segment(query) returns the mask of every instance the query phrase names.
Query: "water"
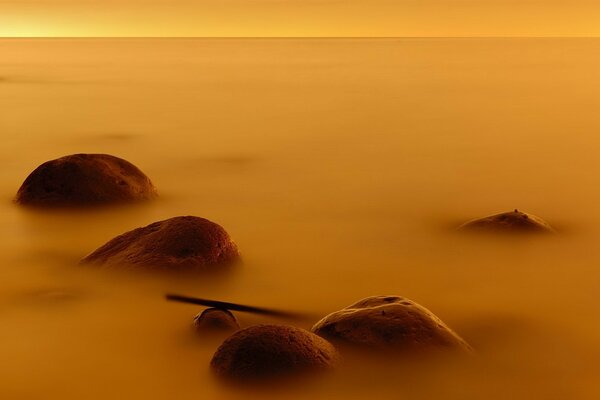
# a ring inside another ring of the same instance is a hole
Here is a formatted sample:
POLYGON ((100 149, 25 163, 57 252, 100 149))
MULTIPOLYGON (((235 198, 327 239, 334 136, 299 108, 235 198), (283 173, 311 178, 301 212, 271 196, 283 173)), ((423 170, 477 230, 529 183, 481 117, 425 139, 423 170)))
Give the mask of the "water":
MULTIPOLYGON (((0 355, 0 398, 124 398, 227 398, 250 395, 228 389, 211 378, 207 365, 219 342, 195 338, 189 331, 192 316, 202 308, 164 302, 166 291, 306 312, 316 317, 296 324, 308 329, 317 318, 372 294, 399 294, 428 307, 475 347, 478 355, 468 362, 453 360, 393 361, 349 360, 335 376, 273 395, 301 398, 364 398, 368 395, 461 399, 597 399, 600 393, 596 378, 600 372, 599 278, 600 188, 597 184, 600 119, 600 39, 1 39, 0 44, 0 233, 0 355), (246 263, 226 279, 185 282, 148 277, 101 273, 76 265, 79 259, 121 232, 175 215, 198 215, 220 223, 229 231, 241 250, 246 263), (123 157, 140 167, 157 185, 161 199, 146 205, 77 212, 36 212, 18 207, 11 201, 26 175, 43 161, 76 152, 101 152, 123 157), (556 238, 503 241, 457 237, 452 228, 464 220, 516 208, 544 217, 562 233, 556 238)), ((239 314, 243 326, 277 320, 239 314)))

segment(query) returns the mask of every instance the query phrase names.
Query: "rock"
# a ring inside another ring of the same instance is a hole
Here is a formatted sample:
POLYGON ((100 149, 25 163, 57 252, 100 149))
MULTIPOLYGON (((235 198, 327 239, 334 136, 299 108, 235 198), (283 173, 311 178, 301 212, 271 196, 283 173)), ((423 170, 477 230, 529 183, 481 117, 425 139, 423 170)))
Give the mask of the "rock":
POLYGON ((236 246, 227 233, 221 226, 206 219, 192 216, 181 216, 153 223, 147 226, 135 229, 116 237, 81 260, 82 263, 89 263, 111 268, 158 270, 177 272, 218 271, 214 267, 232 264, 239 260, 239 254, 236 246))
POLYGON ((397 296, 372 296, 364 299, 341 310, 328 315, 313 326, 312 331, 317 334, 335 343, 345 344, 353 347, 373 350, 396 351, 421 351, 427 349, 456 349, 470 351, 470 346, 439 319, 427 309, 408 299, 397 296))
POLYGON ((234 315, 228 310, 216 308, 209 308, 196 315, 193 322, 194 329, 199 333, 204 334, 228 332, 236 331, 240 329, 238 322, 234 315))
POLYGON ((212 358, 211 367, 218 377, 241 382, 277 378, 285 378, 303 374, 327 371, 335 367, 339 358, 336 350, 328 341, 308 331, 290 326, 278 325, 256 325, 237 332, 224 341, 212 358))
POLYGON ((508 233, 555 233, 554 229, 546 222, 537 216, 525 213, 516 209, 513 211, 497 214, 467 222, 459 227, 459 230, 473 232, 508 233))
POLYGON ((158 196, 156 190, 149 178, 135 166, 127 161, 110 155, 102 154, 75 154, 45 162, 34 170, 26 179, 18 191, 16 198, 16 202, 24 205, 46 207, 83 206, 130 202, 153 199, 158 196))

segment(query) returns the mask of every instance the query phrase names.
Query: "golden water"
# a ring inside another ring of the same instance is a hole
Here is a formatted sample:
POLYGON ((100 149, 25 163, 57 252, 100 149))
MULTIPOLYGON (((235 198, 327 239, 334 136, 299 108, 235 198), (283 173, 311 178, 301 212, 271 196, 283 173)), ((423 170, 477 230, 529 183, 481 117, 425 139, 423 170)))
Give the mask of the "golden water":
MULTIPOLYGON (((470 362, 451 360, 395 361, 349 360, 337 374, 321 381, 275 393, 300 398, 364 398, 372 396, 414 399, 597 399, 600 395, 600 303, 596 297, 600 290, 600 157, 600 40, 590 39, 143 39, 0 39, 0 357, 0 399, 80 399, 135 398, 217 399, 250 394, 230 390, 212 379, 207 365, 219 341, 199 339, 189 332, 190 320, 202 308, 163 301, 165 291, 312 313, 317 318, 369 295, 396 294, 409 297, 433 311, 478 350, 470 362), (168 217, 191 214, 206 217, 226 227, 243 253, 245 264, 224 280, 182 281, 101 273, 77 265, 78 260, 117 234, 168 217), (152 178, 162 198, 147 205, 77 212, 33 212, 11 202, 25 176, 43 161, 76 152, 110 153, 133 162, 152 178), (463 220, 516 208, 544 217, 562 233, 555 238, 504 240, 457 237, 451 229, 463 220)), ((286 321, 239 314, 241 325, 286 321)), ((308 329, 314 320, 297 323, 308 329)))

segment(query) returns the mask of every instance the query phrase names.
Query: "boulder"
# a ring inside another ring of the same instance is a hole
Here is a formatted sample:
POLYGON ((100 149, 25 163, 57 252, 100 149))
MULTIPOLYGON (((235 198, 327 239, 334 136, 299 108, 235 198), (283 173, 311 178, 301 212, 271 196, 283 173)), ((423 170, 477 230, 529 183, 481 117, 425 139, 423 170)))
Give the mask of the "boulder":
POLYGON ((474 232, 505 233, 555 233, 554 229, 546 222, 537 216, 519 211, 516 208, 515 210, 469 221, 460 226, 459 230, 463 231, 474 232))
POLYGON ((278 325, 256 325, 237 332, 224 341, 212 358, 211 367, 218 377, 241 382, 258 381, 266 379, 283 378, 330 370, 335 367, 338 361, 338 355, 336 349, 326 340, 308 331, 290 326, 278 325))
POLYGON ((363 349, 390 351, 420 351, 428 349, 456 349, 470 351, 469 345, 448 327, 437 317, 427 309, 408 299, 397 296, 372 296, 364 299, 341 310, 328 315, 313 326, 312 331, 332 342, 363 349))
POLYGON ((15 199, 17 203, 30 206, 47 207, 86 206, 139 201, 152 199, 157 197, 157 192, 149 178, 135 166, 127 161, 120 158, 105 154, 75 154, 45 162, 34 170, 26 179, 18 191, 15 199))
POLYGON ((201 334, 205 334, 229 332, 233 332, 240 329, 238 322, 234 315, 228 310, 216 308, 208 308, 195 316, 193 323, 194 330, 201 334))
POLYGON ((228 234, 220 225, 203 218, 192 216, 181 216, 153 223, 147 226, 132 230, 114 238, 81 260, 81 263, 98 265, 109 268, 159 270, 178 272, 217 271, 221 267, 232 264, 239 260, 239 255, 237 247, 228 234))

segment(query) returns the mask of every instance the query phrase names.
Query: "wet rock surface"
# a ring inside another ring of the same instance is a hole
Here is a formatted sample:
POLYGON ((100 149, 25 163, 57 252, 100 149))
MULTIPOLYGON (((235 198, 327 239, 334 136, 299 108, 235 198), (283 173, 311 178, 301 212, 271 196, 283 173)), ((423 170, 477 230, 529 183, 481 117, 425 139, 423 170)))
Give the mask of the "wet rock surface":
POLYGON ((157 192, 149 178, 139 169, 129 162, 120 158, 105 154, 74 154, 46 162, 39 166, 27 177, 17 193, 15 201, 20 204, 29 206, 50 207, 87 206, 131 202, 147 200, 157 197, 157 192))
POLYGON ((203 218, 192 216, 182 216, 156 222, 144 227, 138 228, 116 237, 81 260, 81 263, 98 265, 110 268, 160 270, 175 272, 217 271, 221 267, 233 264, 240 259, 237 247, 228 234, 220 225, 203 218))
POLYGON ((216 308, 208 308, 195 316, 193 323, 194 330, 200 334, 207 334, 220 333, 233 332, 240 329, 239 323, 233 314, 228 310, 216 308))
POLYGON ((334 368, 338 361, 338 354, 334 346, 324 339, 306 330, 284 325, 256 325, 237 332, 224 341, 215 353, 211 362, 211 368, 219 377, 240 382, 260 381, 265 379, 280 378, 287 378, 299 375, 326 371, 334 368))
POLYGON ((437 317, 427 309, 408 299, 397 296, 372 296, 364 299, 341 310, 328 315, 313 326, 312 331, 334 343, 338 343, 362 349, 406 351, 419 351, 427 349, 457 349, 463 351, 470 351, 470 346, 447 326, 437 317))
POLYGON ((467 232, 507 233, 555 233, 554 229, 546 222, 537 216, 516 210, 469 221, 459 227, 459 230, 467 232))

